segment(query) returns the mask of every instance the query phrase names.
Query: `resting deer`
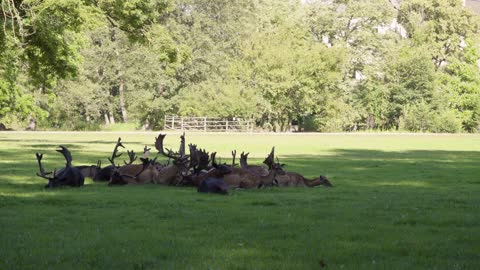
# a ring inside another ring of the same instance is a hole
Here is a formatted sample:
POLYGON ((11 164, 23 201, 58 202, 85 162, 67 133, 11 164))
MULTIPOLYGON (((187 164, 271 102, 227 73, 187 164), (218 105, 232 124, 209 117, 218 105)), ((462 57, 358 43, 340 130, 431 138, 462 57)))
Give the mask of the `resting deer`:
POLYGON ((123 147, 123 144, 121 142, 121 138, 119 138, 117 143, 112 154, 112 157, 108 159, 111 163, 111 166, 114 168, 109 181, 109 185, 141 184, 153 183, 153 180, 156 176, 157 170, 153 165, 156 159, 153 160, 153 162, 147 158, 139 158, 142 160, 142 164, 132 164, 138 158, 133 150, 127 152, 129 157, 129 161, 124 161, 124 166, 118 167, 115 163, 115 158, 121 157, 121 154, 118 154, 118 147, 123 147))
POLYGON ((75 166, 76 168, 80 170, 81 174, 85 177, 88 177, 94 180, 100 172, 101 170, 101 162, 102 161, 98 160, 96 165, 87 165, 75 166))
MULTIPOLYGON (((111 164, 107 166, 103 168, 100 168, 99 172, 97 173, 93 179, 95 181, 110 181, 111 177, 116 166, 115 164, 111 164)), ((119 137, 114 149, 113 154, 111 158, 107 159, 112 163, 115 158, 120 156, 121 154, 117 155, 118 151, 118 147, 120 147, 124 148, 123 144, 121 142, 121 138, 119 137)))
POLYGON ((331 187, 333 186, 329 180, 325 176, 321 175, 317 178, 315 178, 311 180, 306 179, 306 178, 299 174, 294 172, 286 172, 286 174, 284 175, 278 175, 274 178, 278 186, 283 187, 297 187, 295 186, 311 187, 320 186, 331 187))
POLYGON ((274 146, 271 152, 267 157, 264 162, 269 164, 269 169, 267 174, 260 175, 253 173, 248 170, 240 168, 232 168, 232 172, 224 176, 224 180, 227 185, 232 188, 255 188, 265 186, 272 186, 276 175, 282 175, 286 173, 282 170, 282 165, 278 163, 274 163, 274 146))
POLYGON ((224 181, 223 179, 222 179, 210 177, 202 181, 197 190, 198 192, 209 193, 213 193, 224 194, 224 195, 228 194, 228 186, 224 181))
POLYGON ((223 179, 224 176, 232 172, 232 168, 230 166, 222 164, 218 165, 214 162, 216 153, 215 152, 210 155, 211 159, 209 161, 209 156, 207 152, 204 152, 199 155, 202 157, 199 163, 199 167, 203 169, 202 170, 189 176, 191 180, 192 185, 199 187, 202 183, 204 181, 209 178, 214 179, 223 179), (209 168, 208 165, 211 160, 213 166, 209 168))
POLYGON ((166 135, 167 134, 159 134, 159 136, 155 138, 155 147, 159 153, 173 160, 172 164, 164 167, 158 170, 158 175, 154 178, 153 182, 157 184, 168 185, 177 185, 181 183, 183 178, 182 174, 188 170, 188 156, 185 155, 185 133, 181 137, 181 141, 179 153, 175 153, 171 150, 163 147, 163 141, 166 135))
POLYGON ((260 175, 264 175, 268 173, 268 169, 262 166, 254 165, 248 165, 247 159, 249 154, 250 153, 246 153, 246 155, 243 151, 241 154, 240 160, 240 164, 242 169, 245 169, 253 173, 260 175))
POLYGON ((36 157, 38 162, 40 173, 37 173, 37 175, 48 180, 49 181, 45 188, 52 188, 62 186, 71 186, 78 187, 84 185, 84 177, 78 168, 72 166, 72 157, 70 152, 65 146, 59 145, 60 149, 55 151, 62 153, 66 161, 65 168, 62 169, 57 173, 56 169, 53 173, 53 178, 48 176, 53 172, 45 172, 44 168, 42 165, 41 161, 43 157, 43 153, 36 153, 36 157))

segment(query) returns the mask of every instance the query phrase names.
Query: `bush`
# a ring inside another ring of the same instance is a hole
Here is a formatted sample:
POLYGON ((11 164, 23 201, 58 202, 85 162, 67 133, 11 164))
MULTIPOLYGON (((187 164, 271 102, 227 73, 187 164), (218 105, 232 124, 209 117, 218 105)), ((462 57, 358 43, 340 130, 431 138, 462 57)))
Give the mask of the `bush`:
POLYGON ((431 130, 432 132, 443 133, 454 133, 461 132, 462 130, 462 121, 455 111, 451 110, 446 110, 436 115, 434 119, 434 123, 432 126, 431 130))
POLYGON ((406 110, 407 114, 401 119, 401 128, 411 131, 418 132, 450 133, 462 132, 462 118, 453 110, 436 111, 431 109, 431 107, 427 104, 422 102, 406 110))
POLYGON ((415 132, 424 132, 431 131, 432 127, 434 124, 434 114, 430 107, 427 103, 423 102, 406 109, 404 113, 402 124, 401 123, 400 128, 415 132))

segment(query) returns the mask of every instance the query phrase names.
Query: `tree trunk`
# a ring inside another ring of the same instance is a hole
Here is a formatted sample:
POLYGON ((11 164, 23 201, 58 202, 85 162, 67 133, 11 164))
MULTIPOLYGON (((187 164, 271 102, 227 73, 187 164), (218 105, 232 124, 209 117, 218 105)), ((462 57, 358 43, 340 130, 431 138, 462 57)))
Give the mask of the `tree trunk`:
MULTIPOLYGON (((121 111, 122 115, 122 118, 123 122, 127 122, 128 120, 127 110, 126 109, 124 95, 124 83, 123 78, 120 78, 119 92, 120 104, 121 111)), ((121 71, 120 74, 121 76, 121 71)))
POLYGON ((109 117, 108 117, 107 113, 104 113, 105 124, 108 125, 110 125, 109 117))
POLYGON ((113 114, 112 111, 109 111, 109 118, 110 124, 115 124, 115 119, 113 114))
MULTIPOLYGON (((124 95, 124 90, 125 84, 123 76, 123 67, 122 62, 120 56, 120 52, 118 46, 115 46, 114 52, 116 56, 116 62, 118 73, 118 79, 119 83, 118 86, 120 105, 121 113, 123 122, 127 122, 128 121, 128 117, 126 107, 124 95)), ((114 31, 111 39, 114 41, 116 40, 116 33, 114 28, 113 32, 114 31)))

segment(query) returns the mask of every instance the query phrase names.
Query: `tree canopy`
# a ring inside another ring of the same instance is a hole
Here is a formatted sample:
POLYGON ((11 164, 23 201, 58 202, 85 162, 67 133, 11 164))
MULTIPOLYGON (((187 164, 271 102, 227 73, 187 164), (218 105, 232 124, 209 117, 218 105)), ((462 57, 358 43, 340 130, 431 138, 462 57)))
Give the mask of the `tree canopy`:
POLYGON ((258 127, 266 130, 285 131, 297 124, 299 129, 313 131, 398 130, 440 132, 477 132, 480 128, 479 18, 459 0, 334 0, 288 1, 238 0, 234 1, 208 0, 0 0, 0 122, 21 128, 34 119, 42 128, 81 129, 96 129, 101 125, 119 122, 133 122, 144 128, 162 129, 164 116, 168 114, 185 116, 238 117, 254 120, 258 127))

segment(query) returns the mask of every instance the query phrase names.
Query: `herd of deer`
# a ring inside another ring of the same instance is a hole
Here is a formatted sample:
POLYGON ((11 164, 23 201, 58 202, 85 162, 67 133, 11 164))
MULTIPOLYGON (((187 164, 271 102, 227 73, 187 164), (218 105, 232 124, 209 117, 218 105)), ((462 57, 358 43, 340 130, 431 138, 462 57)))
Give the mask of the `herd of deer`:
POLYGON ((111 165, 101 168, 101 162, 91 166, 72 166, 72 157, 70 151, 64 146, 60 146, 58 152, 62 153, 66 161, 65 168, 46 173, 41 161, 44 154, 36 153, 40 172, 37 175, 48 180, 47 189, 62 186, 72 186, 76 187, 84 185, 84 177, 89 177, 96 181, 104 181, 111 185, 142 184, 155 184, 179 186, 195 186, 199 192, 207 192, 225 194, 232 188, 258 188, 268 186, 304 186, 308 187, 321 186, 331 187, 332 185, 328 179, 323 176, 310 180, 295 172, 287 172, 282 169, 283 165, 274 159, 274 147, 263 162, 267 167, 247 164, 248 153, 241 153, 239 168, 235 163, 236 151, 232 151, 233 160, 231 165, 217 163, 215 157, 217 152, 209 153, 193 144, 189 144, 189 154, 187 155, 185 149, 185 138, 184 133, 181 137, 180 147, 178 153, 163 147, 163 142, 166 134, 160 134, 155 140, 155 147, 159 154, 168 157, 167 164, 157 163, 157 155, 154 159, 149 158, 150 148, 145 147, 139 164, 133 164, 138 159, 134 151, 126 151, 130 161, 124 161, 124 165, 117 165, 114 160, 122 155, 118 152, 120 147, 124 148, 120 137, 115 145, 112 156, 108 159, 111 165))

